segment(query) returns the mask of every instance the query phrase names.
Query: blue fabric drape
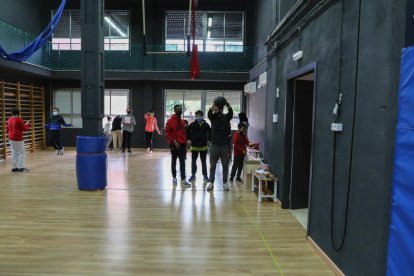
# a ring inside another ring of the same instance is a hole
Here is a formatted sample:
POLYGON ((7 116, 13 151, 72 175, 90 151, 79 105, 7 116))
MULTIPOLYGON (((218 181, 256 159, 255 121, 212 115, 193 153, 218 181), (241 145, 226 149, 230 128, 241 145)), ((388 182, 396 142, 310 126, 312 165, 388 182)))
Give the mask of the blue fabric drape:
POLYGON ((394 167, 390 232, 388 244, 387 271, 387 275, 392 276, 413 275, 414 271, 414 47, 403 49, 402 54, 400 80, 400 85, 398 119, 396 138, 394 167))
POLYGON ((5 59, 8 60, 19 62, 27 60, 31 56, 47 42, 51 36, 57 26, 59 22, 64 9, 65 3, 66 5, 66 0, 62 0, 62 1, 56 13, 50 22, 47 26, 35 40, 30 43, 27 47, 21 49, 16 52, 9 54, 0 46, 0 56, 5 59))

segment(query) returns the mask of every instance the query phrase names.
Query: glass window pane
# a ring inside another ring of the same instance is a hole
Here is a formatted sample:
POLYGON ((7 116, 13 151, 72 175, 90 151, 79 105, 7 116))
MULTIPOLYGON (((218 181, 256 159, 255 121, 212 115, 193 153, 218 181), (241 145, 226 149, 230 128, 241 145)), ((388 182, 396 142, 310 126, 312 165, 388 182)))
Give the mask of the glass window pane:
MULTIPOLYGON (((63 11, 61 18, 53 33, 53 37, 58 38, 69 38, 70 36, 70 11, 63 11)), ((56 11, 57 10, 53 11, 55 13, 56 11)))
POLYGON ((195 113, 196 111, 201 109, 201 91, 197 90, 193 91, 188 91, 188 89, 185 93, 184 98, 184 105, 183 112, 184 118, 188 120, 189 123, 193 122, 195 117, 195 113))
POLYGON ((243 52, 243 42, 241 41, 226 41, 225 46, 225 52, 243 52))
POLYGON ((241 111, 241 91, 228 91, 230 92, 225 91, 224 94, 224 96, 230 104, 233 109, 234 115, 232 122, 231 120, 232 130, 237 129, 238 121, 238 115, 241 111))
POLYGON ((71 41, 71 49, 74 50, 81 50, 81 39, 79 38, 72 38, 71 41))
POLYGON ((166 90, 165 105, 165 124, 166 122, 174 112, 173 108, 174 108, 175 105, 179 104, 183 105, 184 91, 178 90, 166 90))
POLYGON ((225 35, 226 39, 238 39, 243 40, 243 14, 241 13, 226 13, 225 16, 225 35))
POLYGON ((224 37, 224 13, 208 13, 207 16, 207 39, 223 39, 224 37))
POLYGON ((72 123, 73 127, 78 128, 82 128, 82 118, 79 116, 73 116, 72 119, 72 123))
POLYGON ((205 105, 206 103, 205 110, 206 115, 208 111, 213 104, 214 99, 219 96, 223 96, 223 92, 214 90, 211 91, 207 90, 206 93, 206 98, 205 105))
POLYGON ((125 51, 129 50, 129 39, 120 39, 112 38, 110 44, 110 50, 121 51, 125 51))
POLYGON ((52 38, 52 49, 55 50, 70 50, 70 39, 68 38, 52 38))
POLYGON ((111 11, 110 14, 111 18, 111 22, 115 24, 114 25, 110 30, 111 34, 110 32, 111 37, 129 37, 129 15, 128 11, 111 11))
POLYGON ((73 91, 73 114, 81 114, 81 92, 79 91, 73 91))
POLYGON ((68 91, 58 90, 56 91, 55 91, 53 108, 54 107, 59 108, 61 114, 71 114, 72 112, 72 106, 71 91, 68 91))
POLYGON ((72 10, 71 13, 71 37, 74 38, 80 38, 81 36, 81 20, 80 11, 78 10, 72 10))
POLYGON ((125 114, 127 106, 129 105, 129 95, 130 93, 128 89, 122 89, 118 90, 111 90, 111 115, 120 115, 125 114))
POLYGON ((128 37, 129 33, 129 21, 128 12, 106 12, 105 16, 104 17, 104 21, 106 22, 104 26, 105 36, 114 37, 128 37), (107 28, 105 27, 108 26, 108 35, 106 32, 107 28))
POLYGON ((185 40, 183 39, 168 39, 170 40, 166 40, 166 51, 184 51, 185 40))
POLYGON ((166 33, 166 39, 181 39, 181 40, 185 39, 187 33, 188 21, 188 12, 182 11, 167 11, 166 14, 166 20, 165 18, 166 26, 165 35, 166 33))
POLYGON ((105 89, 104 94, 104 113, 106 116, 111 114, 110 105, 110 90, 105 89))
POLYGON ((206 43, 206 51, 211 52, 223 52, 224 48, 224 41, 215 41, 207 40, 206 43))

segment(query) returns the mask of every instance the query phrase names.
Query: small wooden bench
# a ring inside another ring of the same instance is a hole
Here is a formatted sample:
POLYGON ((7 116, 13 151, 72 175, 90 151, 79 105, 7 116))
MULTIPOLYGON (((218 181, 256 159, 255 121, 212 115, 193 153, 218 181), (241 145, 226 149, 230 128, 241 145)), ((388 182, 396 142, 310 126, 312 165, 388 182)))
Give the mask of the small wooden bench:
POLYGON ((273 202, 277 202, 277 184, 279 180, 278 178, 271 173, 270 172, 266 172, 262 170, 256 170, 252 172, 252 192, 254 192, 255 184, 255 178, 258 179, 258 202, 260 203, 262 202, 262 198, 272 198, 273 202), (274 182, 274 191, 272 192, 268 187, 268 182, 274 182))

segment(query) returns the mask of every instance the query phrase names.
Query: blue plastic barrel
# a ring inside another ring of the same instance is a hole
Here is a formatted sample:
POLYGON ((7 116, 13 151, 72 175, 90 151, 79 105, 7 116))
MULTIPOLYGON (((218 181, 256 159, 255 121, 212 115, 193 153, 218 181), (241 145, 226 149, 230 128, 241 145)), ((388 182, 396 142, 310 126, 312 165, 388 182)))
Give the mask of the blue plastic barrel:
POLYGON ((77 181, 79 190, 103 190, 107 185, 107 161, 106 146, 107 142, 106 137, 102 136, 97 137, 81 136, 77 136, 77 147, 76 165, 77 181))

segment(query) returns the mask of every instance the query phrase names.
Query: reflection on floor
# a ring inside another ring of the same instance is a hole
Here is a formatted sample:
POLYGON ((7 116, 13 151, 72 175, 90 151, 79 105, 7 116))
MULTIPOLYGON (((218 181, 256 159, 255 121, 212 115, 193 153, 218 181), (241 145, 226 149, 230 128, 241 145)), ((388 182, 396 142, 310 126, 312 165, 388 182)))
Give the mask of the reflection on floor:
MULTIPOLYGON (((281 209, 279 204, 267 200, 258 205, 256 194, 246 189, 241 182, 230 184, 230 191, 224 191, 218 173, 215 178, 219 180, 212 191, 206 191, 206 184, 202 178, 200 165, 193 186, 187 189, 181 185, 173 186, 170 169, 170 154, 166 151, 156 151, 150 156, 142 150, 132 149, 132 154, 116 151, 108 152, 108 187, 102 191, 78 191, 76 179, 76 150, 66 149, 64 156, 58 156, 52 151, 41 151, 27 154, 26 166, 31 170, 27 173, 11 172, 10 158, 0 162, 0 275, 113 275, 117 276, 146 275, 334 275, 329 268, 313 250, 305 238, 305 231, 287 209, 281 209)), ((186 171, 190 172, 191 156, 189 152, 186 171)))
POLYGON ((300 209, 290 210, 290 211, 293 215, 304 228, 307 229, 308 217, 308 208, 303 208, 305 209, 300 209))

